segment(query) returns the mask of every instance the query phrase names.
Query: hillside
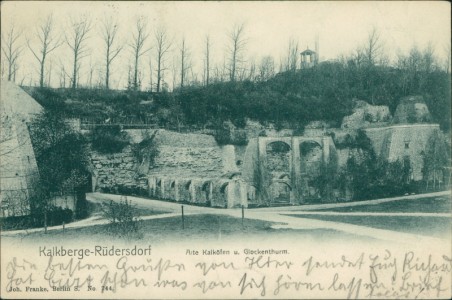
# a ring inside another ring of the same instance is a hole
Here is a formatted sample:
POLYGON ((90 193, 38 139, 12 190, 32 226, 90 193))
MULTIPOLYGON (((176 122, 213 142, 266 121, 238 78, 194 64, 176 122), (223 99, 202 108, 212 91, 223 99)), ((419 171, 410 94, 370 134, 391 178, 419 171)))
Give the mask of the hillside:
POLYGON ((245 118, 259 121, 264 124, 270 122, 275 124, 277 128, 302 128, 312 120, 323 120, 338 128, 344 116, 351 114, 354 104, 354 99, 362 99, 373 105, 387 105, 393 115, 401 97, 412 95, 423 96, 431 113, 433 122, 440 124, 442 129, 448 131, 451 123, 450 75, 440 70, 414 72, 404 69, 399 69, 387 66, 376 66, 358 67, 353 64, 346 64, 335 62, 324 62, 310 69, 292 71, 281 73, 266 81, 219 82, 206 86, 192 86, 176 90, 171 93, 160 93, 90 89, 56 89, 23 87, 27 92, 46 108, 54 108, 68 116, 88 119, 94 123, 103 122, 108 119, 112 123, 146 123, 168 128, 176 128, 191 126, 218 128, 222 126, 223 122, 229 120, 239 127, 244 125, 245 118))

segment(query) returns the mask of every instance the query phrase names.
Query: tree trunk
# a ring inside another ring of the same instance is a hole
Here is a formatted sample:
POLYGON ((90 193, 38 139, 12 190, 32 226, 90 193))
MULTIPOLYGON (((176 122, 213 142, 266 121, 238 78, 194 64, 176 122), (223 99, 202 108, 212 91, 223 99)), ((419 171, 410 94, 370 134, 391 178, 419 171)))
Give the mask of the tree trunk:
POLYGON ((75 55, 74 57, 73 74, 72 87, 74 90, 77 86, 77 55, 75 55))
POLYGON ((106 70, 106 89, 109 89, 109 66, 107 63, 106 70))
POLYGON ((41 60, 40 76, 40 86, 41 88, 44 87, 44 69, 45 59, 43 58, 42 62, 41 60))
POLYGON ((8 81, 11 81, 12 77, 12 63, 10 62, 8 66, 8 81))
POLYGON ((109 89, 109 79, 110 67, 109 50, 109 46, 107 49, 106 66, 106 77, 105 79, 106 89, 109 89))
POLYGON ((160 54, 158 58, 158 62, 157 79, 157 93, 161 92, 160 91, 160 87, 161 75, 161 58, 160 54))
POLYGON ((138 90, 138 52, 136 52, 135 59, 135 64, 134 75, 134 79, 133 84, 134 90, 138 90))
POLYGON ((184 75, 185 71, 184 60, 184 54, 182 54, 181 63, 181 89, 184 85, 184 75))

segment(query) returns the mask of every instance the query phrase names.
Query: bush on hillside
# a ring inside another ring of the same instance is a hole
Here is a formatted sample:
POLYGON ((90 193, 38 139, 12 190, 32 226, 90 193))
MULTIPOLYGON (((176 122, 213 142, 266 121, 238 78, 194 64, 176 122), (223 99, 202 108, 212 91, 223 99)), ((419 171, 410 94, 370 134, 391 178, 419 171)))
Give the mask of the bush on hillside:
POLYGON ((92 148, 96 151, 103 153, 116 153, 120 152, 130 143, 129 138, 126 132, 122 131, 120 125, 113 125, 111 126, 97 126, 92 130, 91 135, 91 140, 92 148))

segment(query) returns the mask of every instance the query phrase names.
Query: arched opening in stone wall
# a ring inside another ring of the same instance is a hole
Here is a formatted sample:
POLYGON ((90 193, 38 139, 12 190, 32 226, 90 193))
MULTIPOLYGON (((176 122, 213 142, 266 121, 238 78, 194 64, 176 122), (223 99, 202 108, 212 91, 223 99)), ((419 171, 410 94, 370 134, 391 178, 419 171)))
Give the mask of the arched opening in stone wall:
POLYGON ((158 198, 162 198, 163 196, 162 189, 163 191, 162 186, 162 181, 161 179, 157 179, 156 181, 155 196, 158 198))
POLYGON ((302 195, 307 198, 317 198, 319 192, 313 185, 312 187, 312 182, 316 180, 317 177, 321 175, 321 169, 323 158, 323 148, 318 142, 314 141, 305 141, 300 144, 300 167, 303 185, 302 195))
POLYGON ((309 177, 316 176, 320 175, 320 169, 322 161, 322 157, 323 153, 322 146, 318 142, 314 141, 305 141, 300 144, 300 150, 301 172, 302 174, 306 174, 309 177))
POLYGON ((220 188, 220 193, 224 195, 226 194, 228 186, 229 183, 227 182, 225 183, 223 183, 220 188))
POLYGON ((180 179, 177 184, 176 187, 178 190, 178 199, 181 201, 191 201, 191 190, 190 192, 192 182, 190 181, 192 180, 180 179))
POLYGON ((227 202, 228 186, 229 182, 221 180, 220 181, 216 181, 212 186, 212 193, 213 193, 211 201, 211 206, 218 207, 227 207, 228 200, 227 202))
POLYGON ((290 202, 290 193, 292 189, 292 188, 289 183, 282 181, 274 181, 270 186, 271 203, 275 205, 285 204, 289 204, 290 202))
POLYGON ((267 144, 266 149, 266 153, 267 163, 266 167, 270 176, 270 181, 277 179, 283 174, 290 174, 290 166, 291 158, 292 154, 290 145, 284 142, 280 141, 275 141, 267 144))
POLYGON ((284 180, 289 180, 290 178, 289 174, 285 173, 281 174, 279 177, 279 179, 284 180))
POLYGON ((203 199, 204 197, 203 202, 204 202, 210 206, 212 198, 211 189, 212 182, 210 181, 205 181, 201 187, 201 192, 203 199))
POLYGON ((190 189, 192 182, 191 180, 189 181, 185 184, 185 188, 186 190, 190 190, 190 189))
POLYGON ((257 190, 256 186, 252 185, 249 185, 247 189, 247 198, 248 204, 253 204, 256 200, 256 190, 257 190))
POLYGON ((164 186, 165 184, 165 196, 167 199, 171 199, 175 200, 176 198, 176 184, 175 180, 166 180, 164 186))

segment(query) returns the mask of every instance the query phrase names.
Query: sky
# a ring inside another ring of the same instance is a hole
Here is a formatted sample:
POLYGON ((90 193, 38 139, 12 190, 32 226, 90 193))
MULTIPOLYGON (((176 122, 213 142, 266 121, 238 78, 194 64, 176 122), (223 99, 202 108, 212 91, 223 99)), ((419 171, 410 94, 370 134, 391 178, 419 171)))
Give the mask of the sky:
MULTIPOLYGON (((244 32, 247 42, 245 56, 248 62, 255 61, 259 63, 263 56, 271 55, 277 65, 286 52, 291 38, 299 42, 300 51, 307 48, 314 49, 317 36, 319 43, 319 55, 321 60, 332 60, 341 55, 349 55, 358 47, 364 44, 370 31, 376 27, 384 44, 385 52, 392 61, 401 53, 406 54, 414 46, 424 49, 428 44, 432 45, 438 59, 445 59, 450 47, 451 34, 450 27, 450 3, 445 1, 403 1, 399 2, 375 1, 313 1, 223 2, 219 1, 185 2, 85 1, 81 2, 33 1, 1 1, 1 25, 2 35, 13 24, 24 32, 21 42, 23 46, 27 38, 33 46, 37 40, 32 31, 48 14, 53 14, 59 34, 63 35, 71 19, 85 14, 91 18, 93 26, 87 44, 91 51, 90 56, 82 59, 81 82, 88 82, 89 70, 93 69, 95 79, 103 73, 102 54, 104 50, 100 36, 100 21, 109 15, 119 21, 120 40, 125 46, 117 60, 113 62, 112 87, 121 89, 126 85, 128 68, 132 55, 128 45, 137 17, 142 16, 148 19, 148 29, 151 34, 147 46, 153 48, 141 60, 144 90, 150 83, 149 61, 155 57, 155 46, 153 32, 158 28, 165 28, 173 44, 166 61, 165 82, 171 86, 173 81, 172 70, 178 74, 180 46, 183 36, 189 49, 194 72, 202 80, 204 40, 207 34, 211 39, 211 64, 222 64, 227 52, 228 34, 236 24, 244 24, 244 32)), ((36 84, 38 80, 37 63, 29 49, 24 45, 17 79, 25 84, 36 84)), ((59 74, 62 64, 69 70, 71 63, 68 45, 64 44, 50 55, 48 69, 52 67, 51 86, 59 86, 59 74)))

